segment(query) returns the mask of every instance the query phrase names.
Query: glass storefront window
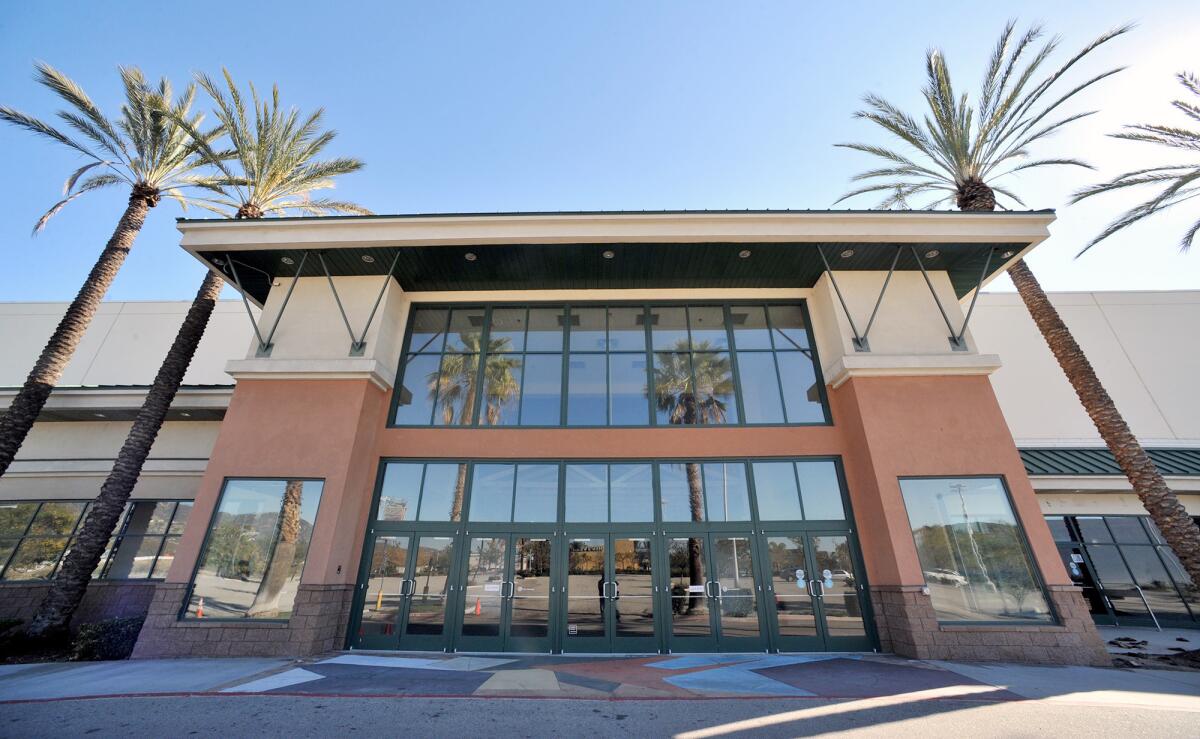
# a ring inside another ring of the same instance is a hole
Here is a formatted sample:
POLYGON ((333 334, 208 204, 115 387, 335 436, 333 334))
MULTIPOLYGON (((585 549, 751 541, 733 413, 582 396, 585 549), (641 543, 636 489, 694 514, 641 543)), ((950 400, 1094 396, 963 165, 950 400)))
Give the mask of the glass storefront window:
MULTIPOLYGON (((0 579, 7 581, 46 579, 54 577, 74 543, 90 505, 87 501, 26 501, 0 504, 0 579)), ((93 574, 93 578, 116 579, 162 579, 173 560, 174 549, 192 507, 192 501, 154 500, 137 500, 127 504, 93 574)))
POLYGON ((1001 480, 993 478, 910 478, 901 480, 901 487, 919 557, 934 609, 941 622, 999 621, 1025 621, 1048 622, 1052 619, 1046 596, 1037 577, 1020 528, 1001 480))
POLYGON ((184 618, 232 618, 289 619, 300 581, 323 490, 323 482, 314 480, 227 479, 192 580, 184 618))
POLYGON ((575 426, 670 426, 700 424, 819 424, 828 422, 822 391, 802 304, 779 305, 518 306, 448 307, 415 306, 396 391, 392 421, 394 425, 575 426))
POLYGON ((1083 516, 1046 516, 1047 522, 1057 541, 1080 542, 1069 551, 1063 551, 1064 564, 1077 582, 1103 596, 1089 599, 1092 615, 1100 619, 1113 619, 1118 623, 1131 619, 1152 626, 1155 620, 1182 625, 1194 624, 1200 617, 1200 598, 1189 577, 1162 538, 1150 517, 1129 515, 1083 516))

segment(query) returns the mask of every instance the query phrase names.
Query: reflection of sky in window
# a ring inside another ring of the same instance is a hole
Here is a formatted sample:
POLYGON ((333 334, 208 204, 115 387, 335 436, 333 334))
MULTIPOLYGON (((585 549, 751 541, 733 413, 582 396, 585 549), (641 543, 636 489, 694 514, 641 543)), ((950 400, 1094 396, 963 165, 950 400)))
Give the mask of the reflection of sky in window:
POLYGON ((992 478, 953 478, 949 479, 908 479, 901 482, 905 502, 914 529, 926 526, 964 523, 968 520, 974 523, 986 522, 1010 524, 1014 523, 1014 517, 999 480, 992 478))
POLYGON ((515 465, 507 464, 481 464, 475 466, 471 486, 470 519, 476 521, 510 521, 515 469, 515 465))
MULTIPOLYGON (((281 508, 286 482, 282 480, 230 480, 227 485, 220 509, 221 513, 233 515, 256 514, 278 514, 281 508)), ((314 522, 323 488, 323 482, 308 480, 303 482, 301 505, 301 519, 310 524, 314 522)))

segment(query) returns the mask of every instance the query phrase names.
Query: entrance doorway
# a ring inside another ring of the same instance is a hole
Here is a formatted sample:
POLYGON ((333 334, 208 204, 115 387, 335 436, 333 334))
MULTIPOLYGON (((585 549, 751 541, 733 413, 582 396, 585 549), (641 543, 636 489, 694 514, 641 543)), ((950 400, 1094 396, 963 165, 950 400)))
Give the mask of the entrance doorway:
MULTIPOLYGON (((405 521, 395 511, 408 511, 394 485, 389 488, 390 520, 377 520, 368 532, 349 642, 350 648, 524 653, 645 653, 816 651, 862 651, 874 648, 865 581, 855 538, 845 520, 808 520, 788 503, 776 461, 759 470, 758 488, 750 472, 761 465, 723 462, 713 498, 704 510, 716 520, 692 514, 699 506, 672 504, 660 490, 656 472, 646 524, 612 520, 627 509, 606 506, 589 521, 570 522, 562 484, 539 463, 529 487, 523 489, 519 472, 509 500, 487 509, 472 504, 474 470, 457 478, 467 480, 465 495, 446 494, 447 510, 470 511, 467 522, 405 521), (536 514, 518 521, 523 503, 536 493, 536 514), (477 510, 486 510, 494 522, 470 523, 477 510), (535 523, 542 514, 558 520, 535 523)), ((453 485, 453 469, 407 475, 428 481, 440 476, 453 485)), ((443 500, 422 489, 420 511, 433 499, 442 511, 443 500)), ((498 464, 487 463, 488 484, 494 485, 498 464)))

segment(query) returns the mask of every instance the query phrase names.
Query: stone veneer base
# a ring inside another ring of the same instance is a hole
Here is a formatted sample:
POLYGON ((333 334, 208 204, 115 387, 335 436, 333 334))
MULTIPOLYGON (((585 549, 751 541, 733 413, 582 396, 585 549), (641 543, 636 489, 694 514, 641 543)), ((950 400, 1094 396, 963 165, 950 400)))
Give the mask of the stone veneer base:
POLYGON ((291 618, 286 622, 256 621, 251 619, 228 621, 178 618, 188 585, 176 583, 161 583, 156 590, 132 656, 136 658, 251 656, 268 657, 298 657, 342 649, 347 631, 354 585, 301 585, 298 589, 291 618))
MULTIPOLYGON (((1029 626, 1007 625, 939 625, 931 601, 920 586, 879 586, 871 588, 872 602, 881 649, 904 657, 961 661, 997 661, 1039 664, 1111 666, 1111 661, 1078 588, 1071 586, 1052 586, 1047 589, 1059 618, 1059 624, 1029 626)), ((187 585, 164 582, 157 587, 132 657, 147 658, 198 656, 308 656, 343 648, 354 589, 352 585, 303 585, 299 588, 292 616, 288 622, 178 620, 187 585)))
MULTIPOLYGON (((89 584, 82 603, 72 618, 72 629, 76 629, 82 624, 113 618, 140 617, 145 615, 159 582, 146 580, 94 580, 89 584)), ((0 619, 18 619, 28 623, 51 586, 48 582, 11 582, 0 585, 0 619)))
POLYGON ((939 624, 929 596, 923 593, 921 586, 871 586, 872 603, 881 649, 904 657, 960 661, 990 661, 1061 665, 1111 666, 1111 660, 1078 588, 1073 586, 1049 586, 1047 590, 1059 619, 1058 624, 1025 626, 1015 625, 947 625, 939 624))

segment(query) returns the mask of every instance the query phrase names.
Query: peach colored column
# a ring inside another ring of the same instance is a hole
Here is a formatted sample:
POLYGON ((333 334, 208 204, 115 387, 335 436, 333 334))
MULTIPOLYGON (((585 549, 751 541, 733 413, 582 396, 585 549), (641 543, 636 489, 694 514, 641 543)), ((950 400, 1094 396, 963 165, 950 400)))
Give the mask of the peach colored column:
POLYGON ((204 525, 188 525, 167 578, 167 582, 189 582, 223 482, 226 477, 307 477, 324 479, 324 487, 303 576, 302 584, 345 584, 355 582, 377 465, 376 434, 386 421, 387 393, 365 379, 318 379, 310 380, 239 380, 196 498, 192 521, 204 521, 204 525))
POLYGON ((847 484, 859 529, 858 535, 872 585, 923 585, 924 580, 897 478, 906 476, 1003 475, 1045 582, 1049 585, 1070 584, 988 379, 983 376, 933 376, 929 377, 856 377, 829 393, 835 423, 845 436, 847 484))

